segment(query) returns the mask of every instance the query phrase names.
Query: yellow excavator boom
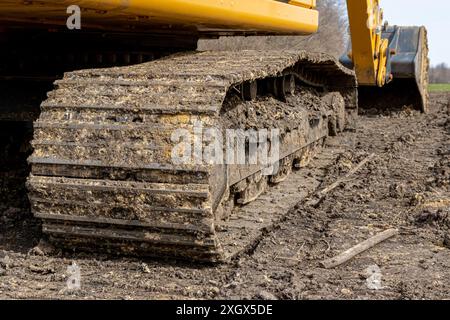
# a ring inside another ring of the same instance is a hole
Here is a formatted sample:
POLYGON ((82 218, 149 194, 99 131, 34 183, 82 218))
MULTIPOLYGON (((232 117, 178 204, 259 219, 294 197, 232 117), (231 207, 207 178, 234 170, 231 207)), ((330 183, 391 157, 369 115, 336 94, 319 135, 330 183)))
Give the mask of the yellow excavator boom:
POLYGON ((359 86, 360 106, 370 107, 385 108, 388 101, 390 108, 400 107, 406 105, 410 105, 424 112, 428 112, 428 55, 427 32, 425 27, 412 27, 390 26, 384 22, 383 15, 379 0, 347 0, 348 13, 351 37, 351 49, 341 58, 341 62, 348 67, 354 69, 359 86))
POLYGON ((381 87, 385 85, 386 81, 386 69, 389 46, 388 40, 382 38, 382 34, 383 14, 380 8, 378 0, 347 0, 350 29, 352 44, 352 49, 350 56, 353 61, 359 84, 364 85, 377 85, 381 87))

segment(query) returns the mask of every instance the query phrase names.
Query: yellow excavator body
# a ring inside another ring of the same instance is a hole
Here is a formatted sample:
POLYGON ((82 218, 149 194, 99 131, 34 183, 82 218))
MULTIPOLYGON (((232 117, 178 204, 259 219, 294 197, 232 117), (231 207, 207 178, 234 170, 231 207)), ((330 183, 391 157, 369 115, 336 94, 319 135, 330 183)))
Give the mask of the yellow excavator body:
POLYGON ((54 1, 44 0, 27 2, 14 0, 5 0, 0 5, 0 11, 2 15, 2 21, 16 23, 34 23, 41 26, 65 25, 67 17, 66 9, 74 4, 82 8, 83 26, 89 28, 113 29, 127 31, 133 28, 138 28, 145 32, 151 33, 160 28, 167 32, 191 30, 200 34, 232 34, 242 32, 250 32, 296 34, 310 34, 316 32, 319 24, 319 15, 313 0, 298 0, 287 3, 270 0, 248 0, 244 1, 228 0, 83 0, 70 0, 54 1))

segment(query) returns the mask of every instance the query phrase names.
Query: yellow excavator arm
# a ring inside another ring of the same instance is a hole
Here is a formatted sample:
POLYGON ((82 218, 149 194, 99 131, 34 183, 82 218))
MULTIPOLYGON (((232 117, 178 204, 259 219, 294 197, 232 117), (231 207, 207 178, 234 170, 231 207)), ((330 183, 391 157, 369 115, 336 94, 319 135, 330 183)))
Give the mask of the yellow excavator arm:
POLYGON ((390 26, 384 22, 379 0, 347 0, 347 4, 351 39, 351 46, 348 52, 341 58, 341 62, 348 67, 354 69, 357 77, 359 87, 360 105, 386 107, 386 102, 398 101, 406 105, 413 105, 424 112, 428 112, 428 55, 427 32, 425 27, 412 27, 390 26), (400 97, 406 98, 401 102, 400 97))
POLYGON ((379 0, 347 0, 348 12, 352 45, 352 49, 349 53, 350 57, 353 61, 359 84, 364 85, 373 85, 384 86, 391 75, 387 75, 387 65, 390 52, 388 39, 382 39, 383 19, 383 13, 379 5, 379 0))

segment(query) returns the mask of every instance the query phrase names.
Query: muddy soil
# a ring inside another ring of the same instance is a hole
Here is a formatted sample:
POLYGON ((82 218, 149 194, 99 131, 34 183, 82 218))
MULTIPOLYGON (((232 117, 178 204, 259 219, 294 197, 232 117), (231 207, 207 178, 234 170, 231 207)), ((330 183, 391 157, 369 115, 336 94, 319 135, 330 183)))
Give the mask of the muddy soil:
MULTIPOLYGON (((299 202, 289 213, 286 219, 260 241, 255 248, 232 263, 218 266, 200 265, 168 260, 162 261, 115 258, 105 255, 61 252, 42 241, 38 222, 31 218, 23 185, 27 167, 17 161, 15 166, 2 166, 0 198, 0 298, 111 299, 335 299, 450 299, 450 117, 449 94, 432 94, 431 114, 423 115, 406 107, 399 111, 380 115, 369 111, 360 117, 356 130, 328 140, 327 147, 318 158, 332 155, 335 159, 323 179, 320 189, 334 182, 370 154, 375 153, 374 159, 313 208, 306 199, 299 202), (399 228, 399 235, 378 245, 341 266, 330 270, 320 267, 320 261, 341 252, 387 228, 399 228), (69 290, 66 283, 69 278, 68 267, 75 262, 81 269, 81 290, 69 290)), ((306 170, 314 170, 313 163, 306 170)))

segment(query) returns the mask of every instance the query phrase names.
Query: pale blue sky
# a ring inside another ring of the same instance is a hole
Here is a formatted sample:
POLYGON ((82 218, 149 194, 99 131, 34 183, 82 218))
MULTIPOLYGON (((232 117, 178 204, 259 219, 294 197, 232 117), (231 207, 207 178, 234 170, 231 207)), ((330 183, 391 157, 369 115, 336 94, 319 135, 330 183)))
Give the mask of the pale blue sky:
POLYGON ((392 25, 426 25, 428 32, 430 51, 430 57, 432 65, 444 62, 450 65, 450 39, 449 35, 450 29, 450 1, 446 0, 430 0, 426 1, 420 0, 380 0, 381 6, 384 10, 385 19, 392 25))

